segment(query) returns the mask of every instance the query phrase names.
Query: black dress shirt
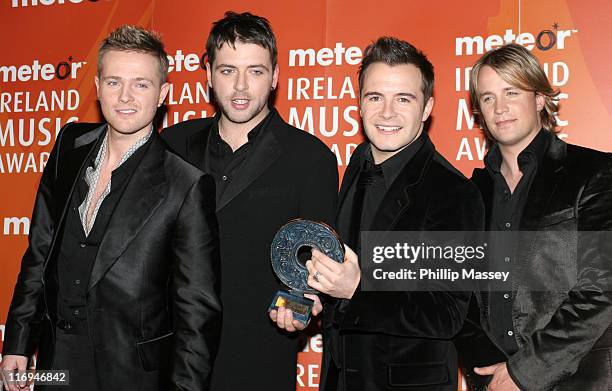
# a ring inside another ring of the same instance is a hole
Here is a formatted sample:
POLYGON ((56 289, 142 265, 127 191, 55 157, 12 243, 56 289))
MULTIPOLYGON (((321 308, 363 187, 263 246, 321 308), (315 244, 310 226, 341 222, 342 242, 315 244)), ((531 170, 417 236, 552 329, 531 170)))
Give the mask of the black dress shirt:
POLYGON ((210 172, 216 183, 216 197, 218 201, 230 182, 236 175, 243 163, 249 155, 251 150, 256 142, 257 135, 262 132, 271 119, 274 110, 270 110, 267 116, 247 134, 248 142, 241 146, 235 151, 221 138, 219 131, 219 113, 214 118, 210 135, 211 138, 208 144, 207 150, 210 172))
POLYGON ((102 202, 90 233, 86 235, 80 218, 78 209, 87 195, 89 189, 84 177, 87 166, 94 166, 95 160, 102 143, 93 151, 91 161, 84 166, 79 175, 79 179, 70 201, 70 208, 67 214, 58 255, 57 269, 59 286, 57 305, 58 321, 58 327, 67 332, 86 335, 86 297, 89 278, 103 237, 114 210, 120 199, 131 177, 149 146, 153 137, 149 137, 146 143, 139 148, 121 165, 111 173, 111 191, 102 202))
MULTIPOLYGON (((500 170, 502 161, 501 151, 496 143, 485 158, 484 163, 494 182, 494 188, 491 217, 489 231, 504 231, 509 232, 501 235, 493 235, 491 239, 490 264, 493 271, 511 271, 518 251, 517 245, 520 238, 519 229, 521 218, 526 202, 530 187, 550 143, 550 138, 545 131, 540 131, 532 141, 519 155, 517 159, 522 176, 514 191, 512 193, 500 170)), ((507 282, 497 286, 490 294, 490 323, 493 334, 499 345, 509 354, 513 354, 518 350, 512 316, 512 310, 514 296, 512 290, 512 273, 507 282)))

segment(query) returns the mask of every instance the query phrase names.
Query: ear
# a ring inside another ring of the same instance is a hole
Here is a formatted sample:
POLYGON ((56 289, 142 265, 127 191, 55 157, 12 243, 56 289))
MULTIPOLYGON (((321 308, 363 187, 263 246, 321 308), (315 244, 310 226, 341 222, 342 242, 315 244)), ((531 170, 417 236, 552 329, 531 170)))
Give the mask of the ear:
POLYGON ((99 100, 99 87, 100 89, 99 84, 100 84, 99 77, 96 75, 94 78, 94 80, 96 88, 96 93, 99 100))
POLYGON ((169 91, 170 83, 166 82, 161 86, 160 91, 160 93, 158 101, 158 107, 161 106, 166 98, 169 91))
POLYGON ((212 84, 211 79, 212 81, 212 72, 210 62, 207 61, 205 65, 206 66, 207 84, 209 88, 212 88, 212 84))
POLYGON ((536 93, 535 95, 536 103, 536 107, 538 112, 540 112, 544 109, 545 105, 545 98, 543 95, 536 93))
POLYGON ((279 72, 279 68, 278 64, 277 64, 274 69, 273 74, 272 85, 272 89, 276 89, 276 88, 278 81, 279 72))
POLYGON ((426 103, 423 110, 422 119, 421 121, 424 122, 428 119, 431 113, 435 102, 434 97, 430 97, 426 103))

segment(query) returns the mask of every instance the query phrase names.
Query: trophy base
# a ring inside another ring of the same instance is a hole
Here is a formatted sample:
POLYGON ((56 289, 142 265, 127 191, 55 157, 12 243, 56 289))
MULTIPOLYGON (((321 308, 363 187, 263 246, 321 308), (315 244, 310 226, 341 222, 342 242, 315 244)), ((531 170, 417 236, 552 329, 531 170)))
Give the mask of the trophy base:
POLYGON ((278 290, 269 307, 268 311, 281 307, 285 307, 293 312, 293 318, 305 325, 309 322, 311 315, 314 302, 313 300, 309 299, 298 293, 294 292, 290 292, 283 290, 278 290))

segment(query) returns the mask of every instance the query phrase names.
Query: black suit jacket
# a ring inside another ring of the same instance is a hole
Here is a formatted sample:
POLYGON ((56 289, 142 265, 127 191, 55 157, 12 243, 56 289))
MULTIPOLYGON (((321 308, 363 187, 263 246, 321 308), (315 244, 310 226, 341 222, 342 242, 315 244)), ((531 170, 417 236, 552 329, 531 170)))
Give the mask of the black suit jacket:
MULTIPOLYGON (((335 213, 338 185, 338 175, 336 159, 327 147, 317 138, 284 122, 275 110, 269 123, 258 134, 246 160, 219 200, 217 208, 221 242, 222 298, 224 317, 221 345, 213 376, 213 389, 222 391, 245 389, 295 391, 297 343, 295 336, 281 331, 269 319, 267 309, 276 291, 283 288, 272 270, 270 259, 270 245, 277 230, 289 220, 300 217, 331 222, 335 213)), ((187 121, 166 129, 162 134, 172 148, 188 160, 204 170, 208 171, 206 151, 213 119, 207 118, 187 121)))
MULTIPOLYGON (((524 390, 612 390, 612 368, 609 361, 612 353, 612 237, 608 231, 612 230, 612 155, 568 144, 551 134, 550 147, 539 168, 529 192, 520 224, 520 231, 538 231, 534 234, 526 235, 519 245, 519 261, 512 266, 514 299, 512 315, 519 351, 508 358, 509 371, 516 384, 524 390)), ((485 169, 476 169, 472 179, 481 191, 489 218, 493 194, 493 180, 485 169)), ((479 295, 481 307, 481 321, 485 330, 489 330, 489 302, 486 290, 479 295)))
MULTIPOLYGON (((358 289, 351 300, 333 301, 325 305, 324 322, 324 351, 322 389, 328 391, 336 390, 336 376, 343 376, 347 391, 364 390, 368 391, 406 389, 419 389, 457 391, 457 366, 455 350, 450 340, 461 327, 467 311, 470 295, 462 292, 366 292, 358 289), (337 367, 344 369, 338 375, 337 367)), ((374 231, 476 231, 483 229, 484 213, 481 198, 476 188, 436 151, 427 135, 423 134, 424 144, 407 164, 386 193, 369 230, 374 231)), ((345 200, 348 189, 357 179, 368 144, 362 144, 355 151, 345 174, 340 193, 340 206, 345 200)), ((336 222, 342 237, 348 235, 348 221, 336 222)))
MULTIPOLYGON (((208 390, 212 364, 219 340, 221 309, 218 293, 218 235, 214 212, 214 182, 211 178, 167 150, 157 133, 153 131, 153 139, 116 206, 100 245, 89 281, 86 300, 87 317, 100 390, 142 389, 144 382, 153 389, 208 390)), ((43 173, 36 198, 29 238, 8 316, 3 354, 32 355, 38 346, 38 368, 45 369, 52 367, 58 285, 55 250, 60 247, 62 227, 79 172, 105 134, 106 124, 68 124, 61 130, 43 173)))

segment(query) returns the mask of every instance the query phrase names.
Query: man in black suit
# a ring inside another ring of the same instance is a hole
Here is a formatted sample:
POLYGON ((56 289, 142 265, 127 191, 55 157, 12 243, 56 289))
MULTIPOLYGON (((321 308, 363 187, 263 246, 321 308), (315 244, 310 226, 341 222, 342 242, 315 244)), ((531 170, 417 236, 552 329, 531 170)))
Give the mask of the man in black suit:
POLYGON ((285 391, 295 391, 297 343, 295 336, 277 329, 268 317, 267 309, 280 284, 273 272, 270 260, 270 245, 277 230, 290 220, 299 217, 330 222, 334 217, 338 187, 338 177, 336 160, 330 150, 317 138, 285 123, 276 110, 268 104, 271 93, 277 85, 278 71, 276 40, 266 19, 248 13, 238 14, 229 12, 213 25, 206 46, 208 61, 206 65, 208 84, 212 89, 219 112, 212 118, 187 121, 165 130, 162 135, 176 152, 214 177, 217 185, 217 215, 220 230, 221 254, 222 301, 224 308, 224 320, 219 354, 215 363, 212 389, 220 391, 247 389, 285 391))
POLYGON ((390 37, 382 37, 366 48, 359 72, 360 106, 364 128, 368 141, 358 147, 352 157, 342 183, 337 223, 340 235, 348 245, 344 264, 336 263, 318 251, 313 251, 312 260, 307 262, 310 286, 336 299, 326 303, 324 310, 324 352, 321 390, 332 391, 419 389, 457 391, 457 357, 451 339, 461 327, 468 308, 470 295, 460 291, 401 291, 393 292, 363 291, 359 289, 361 274, 357 256, 360 246, 360 231, 481 231, 484 220, 484 210, 477 189, 436 151, 424 128, 434 105, 433 91, 434 83, 433 67, 424 54, 407 42, 390 37))
POLYGON ((476 370, 477 374, 493 376, 487 388, 494 391, 513 390, 612 390, 612 368, 609 363, 612 352, 612 243, 608 232, 612 227, 612 155, 566 143, 555 135, 556 91, 551 86, 535 56, 519 44, 508 44, 486 54, 473 66, 470 88, 472 102, 487 137, 494 142, 485 158, 485 168, 475 170, 472 178, 482 193, 486 208, 488 228, 494 231, 521 231, 516 242, 502 245, 492 253, 498 255, 491 263, 506 264, 512 274, 512 283, 506 292, 483 290, 479 296, 482 324, 489 337, 507 355, 504 361, 476 370))
MULTIPOLYGON (((70 387, 60 385, 48 389, 69 390, 207 390, 219 339, 221 311, 218 289, 219 252, 217 227, 214 212, 214 180, 169 151, 151 124, 168 91, 167 75, 168 61, 162 42, 153 34, 136 26, 122 26, 103 41, 99 51, 98 72, 95 82, 105 124, 68 124, 61 131, 42 176, 36 198, 29 239, 8 316, 1 368, 6 371, 25 370, 29 358, 38 349, 37 370, 69 370, 70 387)), ((18 385, 5 385, 5 389, 18 390, 18 385)))

